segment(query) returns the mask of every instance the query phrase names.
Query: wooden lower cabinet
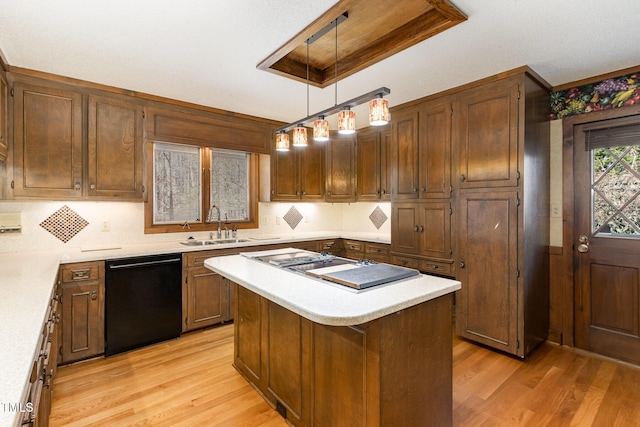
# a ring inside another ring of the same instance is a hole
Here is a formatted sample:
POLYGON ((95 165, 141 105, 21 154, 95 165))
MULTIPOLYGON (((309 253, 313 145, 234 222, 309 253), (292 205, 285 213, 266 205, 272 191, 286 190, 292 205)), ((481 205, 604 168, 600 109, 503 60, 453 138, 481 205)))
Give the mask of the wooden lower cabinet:
POLYGON ((237 284, 234 366, 289 423, 298 426, 437 426, 452 426, 452 295, 447 295, 361 325, 353 326, 327 326, 310 321, 238 285, 237 284))
POLYGON ((237 250, 223 250, 221 251, 203 251, 183 253, 183 285, 182 292, 183 314, 183 332, 189 331, 222 323, 233 320, 232 304, 233 296, 229 280, 203 266, 204 260, 211 257, 237 253, 237 250))
POLYGON ((61 351, 61 363, 68 363, 96 356, 104 353, 104 305, 105 297, 104 274, 104 261, 63 265, 60 270, 62 324, 61 351))

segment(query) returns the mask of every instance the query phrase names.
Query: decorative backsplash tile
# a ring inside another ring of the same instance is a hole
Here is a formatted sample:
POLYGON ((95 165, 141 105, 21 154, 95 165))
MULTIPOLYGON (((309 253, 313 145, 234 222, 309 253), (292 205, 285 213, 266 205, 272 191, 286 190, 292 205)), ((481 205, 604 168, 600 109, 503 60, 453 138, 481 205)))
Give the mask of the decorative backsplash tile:
POLYGON ((295 229, 299 223, 300 223, 303 218, 303 217, 300 213, 295 207, 296 206, 292 206, 289 210, 284 216, 283 218, 288 225, 293 229, 295 229))
POLYGON ((369 216, 369 218, 375 227, 378 229, 386 222, 388 218, 387 216, 379 206, 376 206, 376 207, 369 216))
POLYGON ((39 225, 66 244, 71 239, 89 224, 87 221, 67 206, 65 205, 42 222, 39 225))

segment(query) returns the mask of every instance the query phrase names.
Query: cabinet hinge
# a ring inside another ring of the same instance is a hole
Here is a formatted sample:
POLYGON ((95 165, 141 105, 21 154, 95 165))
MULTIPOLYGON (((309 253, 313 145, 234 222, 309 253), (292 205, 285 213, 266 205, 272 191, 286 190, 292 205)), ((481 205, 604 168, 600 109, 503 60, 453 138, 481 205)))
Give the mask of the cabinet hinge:
POLYGON ((13 97, 14 97, 14 90, 12 87, 10 91, 10 96, 13 97))
POLYGON ((185 317, 185 325, 188 325, 188 317, 185 317))
POLYGON ((62 304, 63 302, 63 296, 64 295, 60 294, 59 299, 59 303, 62 304))
POLYGON ((520 90, 518 90, 517 95, 517 99, 520 99, 521 98, 521 94, 520 90))
POLYGON ((453 194, 453 187, 454 186, 450 185, 450 195, 453 194))
POLYGON ((12 180, 10 184, 11 189, 14 189, 14 180, 12 180))
POLYGON ((451 247, 450 250, 450 256, 453 255, 453 251, 451 247))
POLYGON ((454 111, 453 107, 451 104, 450 109, 450 113, 453 117, 454 111))
POLYGON ((516 275, 519 279, 520 275, 520 271, 518 268, 516 271, 516 275))
POLYGON ((518 349, 520 348, 520 344, 519 340, 516 340, 516 348, 518 349))
POLYGON ((520 172, 521 171, 517 171, 516 175, 516 179, 519 180, 520 180, 521 175, 520 172))
POLYGON ((520 206, 521 202, 519 197, 517 198, 516 199, 516 206, 520 206))
POLYGON ((142 111, 142 117, 143 119, 146 118, 146 115, 144 111, 142 111))
POLYGON ((453 210, 451 206, 449 209, 450 211, 450 217, 453 213, 453 210))

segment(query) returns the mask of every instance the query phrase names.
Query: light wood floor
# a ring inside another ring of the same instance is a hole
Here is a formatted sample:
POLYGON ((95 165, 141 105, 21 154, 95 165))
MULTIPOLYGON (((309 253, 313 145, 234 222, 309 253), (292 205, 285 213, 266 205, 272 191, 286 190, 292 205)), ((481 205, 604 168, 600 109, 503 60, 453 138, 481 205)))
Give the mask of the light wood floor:
MULTIPOLYGON (((275 412, 231 366, 233 351, 233 325, 229 325, 188 334, 178 339, 108 358, 99 358, 59 368, 50 423, 51 427, 148 425, 155 426, 287 426, 286 422, 275 412)), ((640 369, 550 344, 543 344, 524 361, 454 338, 454 426, 640 426, 640 369)))

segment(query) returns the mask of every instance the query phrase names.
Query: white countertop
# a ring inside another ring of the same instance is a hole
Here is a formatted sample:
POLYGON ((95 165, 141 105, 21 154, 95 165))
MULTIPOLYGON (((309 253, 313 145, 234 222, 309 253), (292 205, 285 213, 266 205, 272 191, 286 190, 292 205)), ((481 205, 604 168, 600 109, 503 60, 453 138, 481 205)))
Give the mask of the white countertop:
MULTIPOLYGON (((362 290, 357 292, 350 288, 305 276, 258 261, 242 255, 232 255, 205 259, 206 267, 250 290, 314 322, 327 325, 340 326, 358 325, 384 316, 458 290, 461 286, 459 281, 424 275, 362 290)), ((285 253, 286 249, 279 251, 263 251, 264 255, 279 252, 285 253)))
POLYGON ((0 252, 0 357, 0 427, 15 426, 22 414, 9 411, 9 405, 16 405, 23 401, 31 369, 31 364, 36 354, 38 343, 60 264, 159 254, 221 249, 235 247, 243 247, 335 238, 347 238, 389 244, 388 237, 367 233, 325 232, 327 233, 309 233, 276 237, 265 236, 241 243, 199 246, 185 246, 176 241, 117 246, 111 245, 107 247, 79 248, 60 251, 25 252, 0 252))

